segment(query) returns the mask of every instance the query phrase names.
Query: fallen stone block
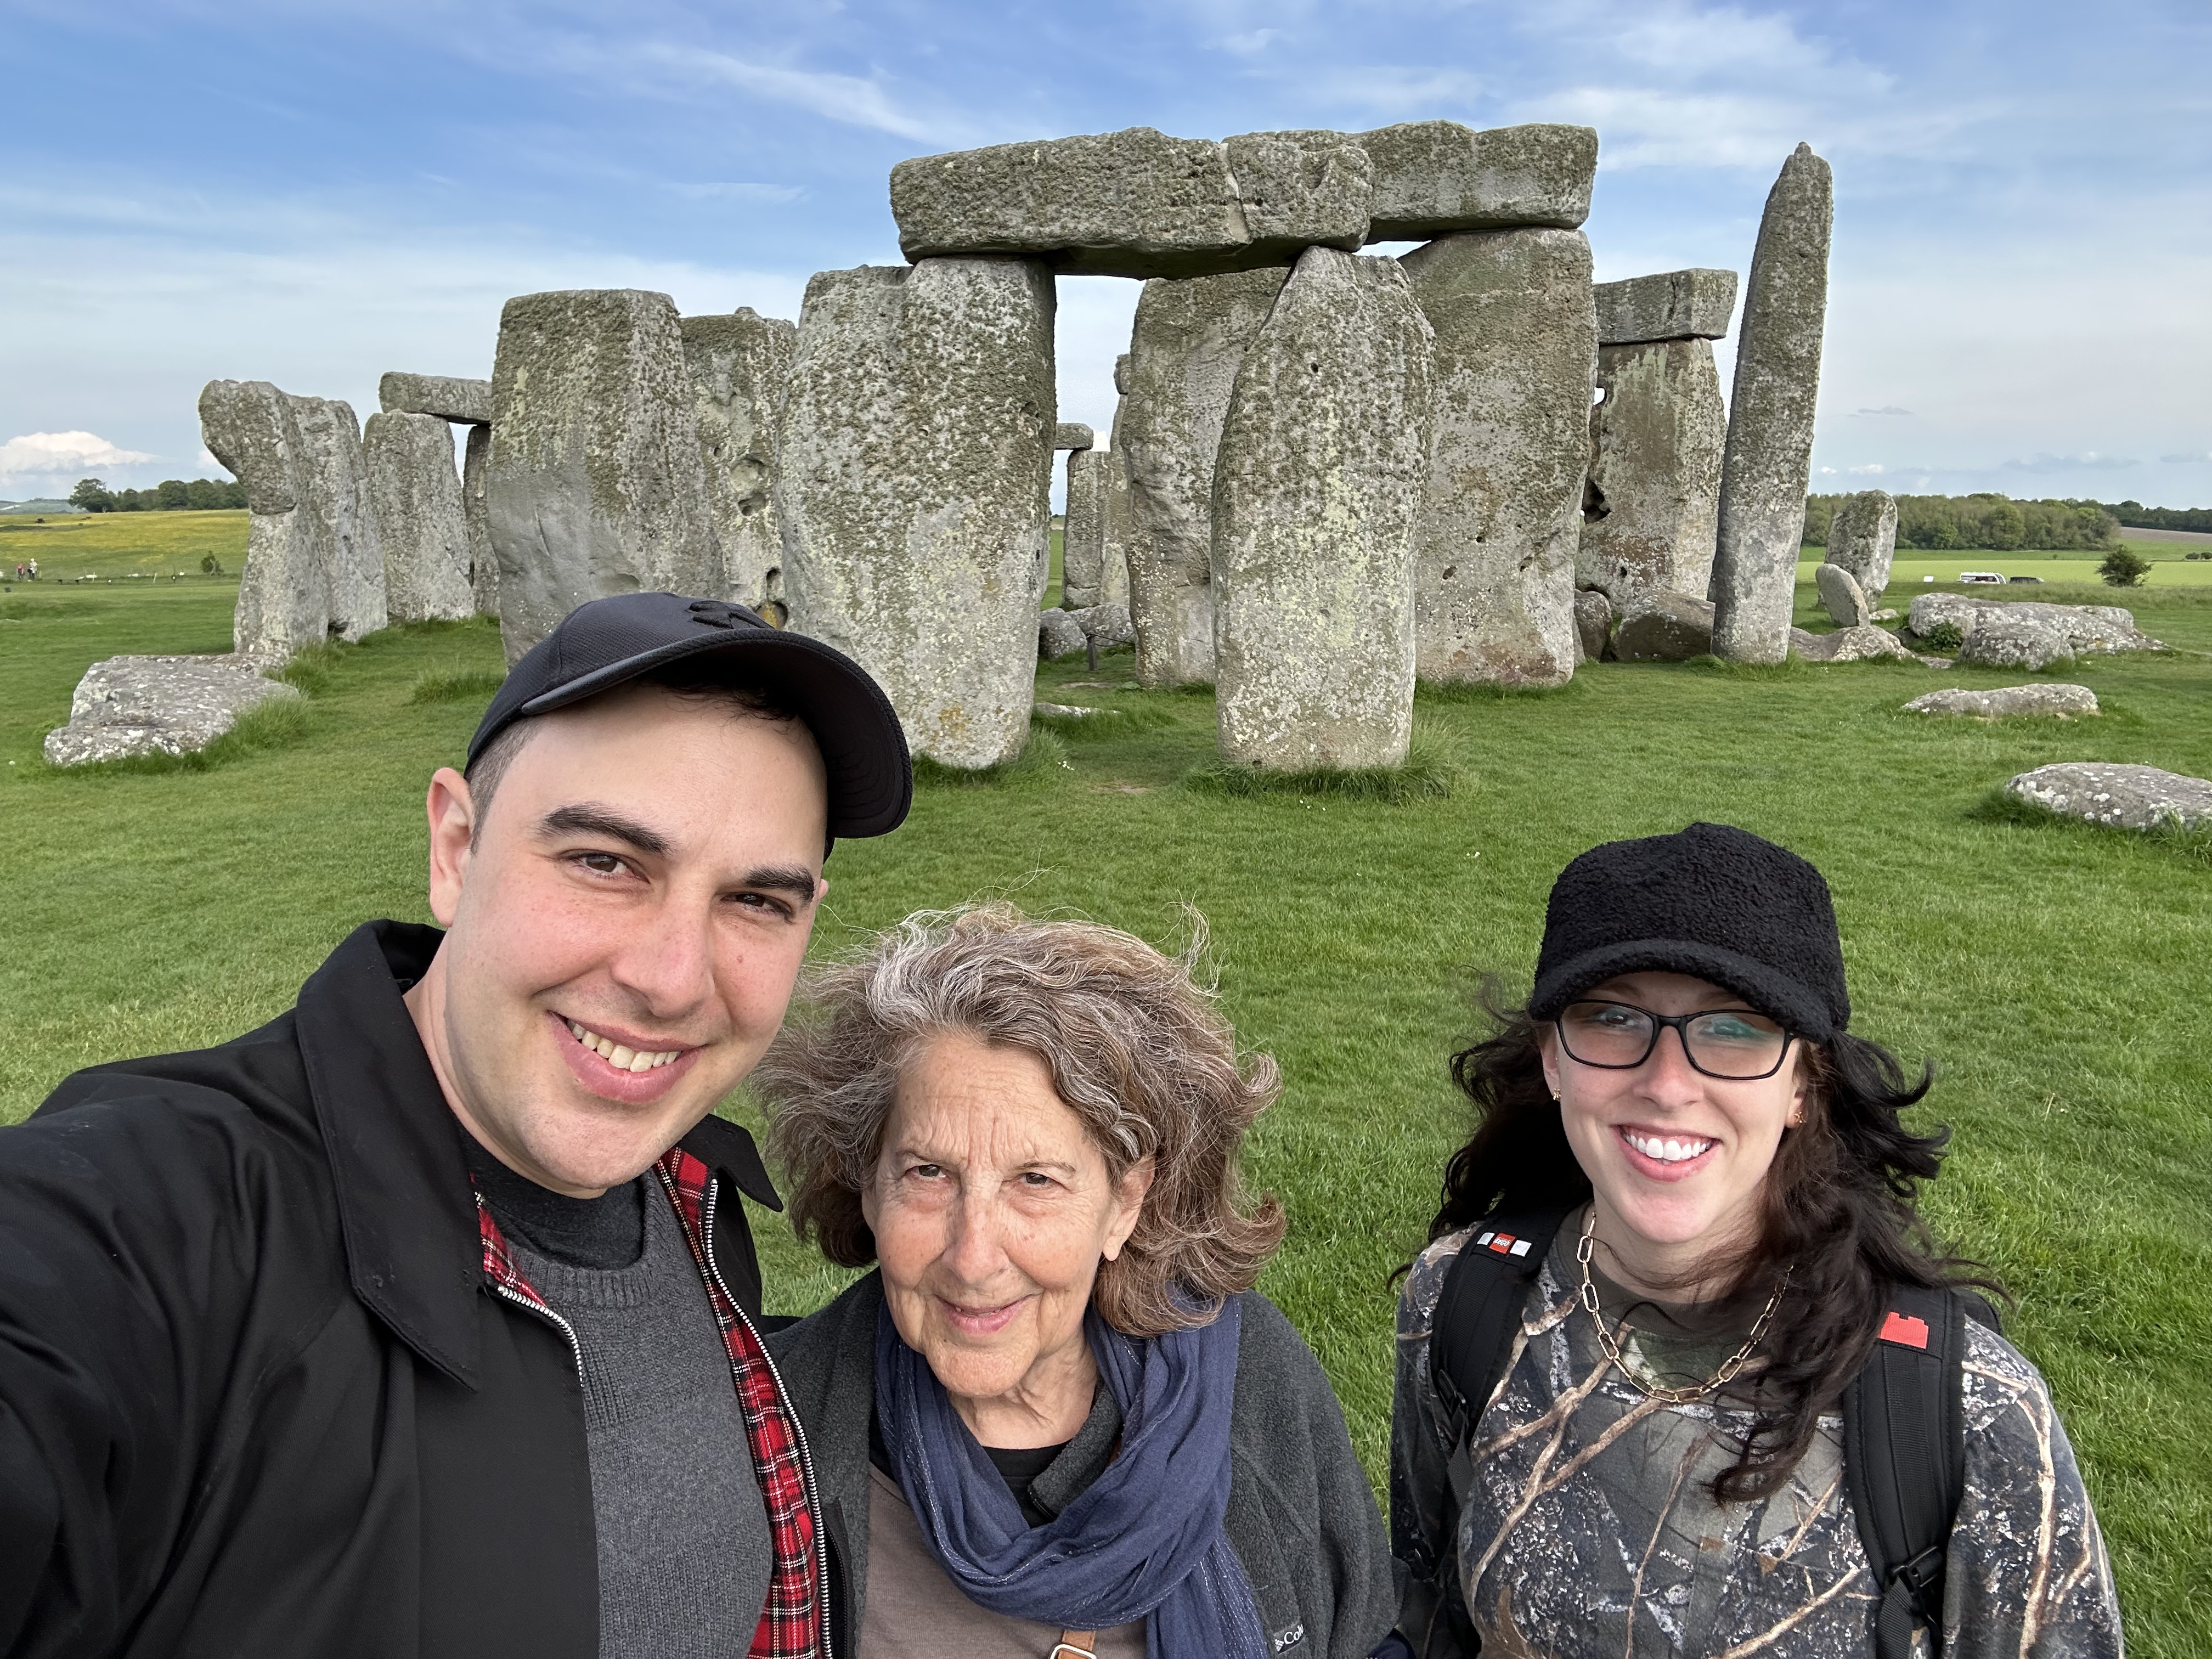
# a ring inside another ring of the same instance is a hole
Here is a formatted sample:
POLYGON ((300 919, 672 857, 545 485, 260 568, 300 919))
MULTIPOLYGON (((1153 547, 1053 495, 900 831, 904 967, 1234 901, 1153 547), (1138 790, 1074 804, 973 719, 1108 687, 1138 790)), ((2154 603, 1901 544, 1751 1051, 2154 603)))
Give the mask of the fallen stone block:
POLYGON ((299 699, 296 688, 262 677, 249 657, 232 656, 118 656, 95 663, 86 671, 74 693, 69 723, 46 736, 45 757, 53 766, 70 766, 157 752, 178 755, 199 750, 231 729, 240 714, 270 699, 299 699))
POLYGON ((1989 719, 2032 715, 2070 719, 2098 714, 2098 701, 2090 688, 2076 684, 2057 683, 2015 686, 1988 690, 1948 689, 1928 693, 1903 704, 1904 712, 1989 719))
POLYGON ((1809 662, 1830 664, 1883 659, 1917 661, 1917 657, 1892 634, 1869 623, 1844 627, 1821 635, 1793 628, 1790 631, 1791 653, 1809 662))
POLYGON ((1055 451, 1089 451, 1095 447, 1095 435, 1091 426, 1078 422, 1058 422, 1055 427, 1053 447, 1055 451))
POLYGON ((1602 592, 1578 589, 1574 597, 1574 618, 1578 641, 1578 661, 1601 661, 1610 654, 1613 608, 1608 597, 1602 592))
POLYGON ((1692 338, 1725 338, 1732 321, 1737 294, 1737 274, 1730 270, 1691 269, 1594 285, 1593 294, 1600 345, 1609 346, 1692 338))
POLYGON ((1395 766, 1407 753, 1414 686, 1413 536, 1425 470, 1432 336, 1399 262, 1316 246, 1304 253, 1242 361, 1222 429, 1215 479, 1212 549, 1219 752, 1227 761, 1278 770, 1395 766))
POLYGON ((797 343, 797 325, 786 319, 761 317, 747 307, 731 313, 684 317, 678 325, 695 394, 696 416, 710 518, 721 568, 722 586, 716 593, 765 614, 781 592, 782 541, 775 507, 775 422, 797 343))
POLYGON ((1711 602, 1669 592, 1652 594, 1623 617, 1613 633, 1613 654, 1619 661, 1683 661, 1711 653, 1714 608, 1711 602))
POLYGON ((1589 215, 1598 150, 1598 134, 1590 127, 1554 124, 1534 124, 1477 131, 1451 121, 1433 120, 1395 125, 1355 136, 1372 170, 1373 190, 1367 241, 1429 239, 1463 231, 1525 226, 1576 229, 1589 215))
POLYGON ((1960 664, 2037 672, 2075 659, 2075 647, 2067 632, 2048 617, 2033 613, 2028 606, 1992 607, 1979 617, 1954 655, 1960 664))
POLYGON ((2212 822, 2212 781, 2137 764, 2082 762, 2050 764, 2012 778, 2005 787, 2008 795, 2059 814, 2112 827, 2141 830, 2166 824, 2190 830, 2212 822))
POLYGON ((1821 604, 1840 629, 1855 628, 1870 620, 1869 602, 1850 570, 1833 562, 1825 562, 1816 568, 1816 587, 1821 604))
POLYGON ((1590 459, 1583 488, 1575 575, 1578 586, 1604 592, 1621 609, 1662 590, 1702 599, 1707 597, 1715 545, 1718 495, 1726 434, 1726 416, 1710 340, 1692 338, 1598 348, 1597 385, 1601 397, 1590 411, 1590 459))
POLYGON ((1064 608, 1052 607, 1040 612, 1038 635, 1038 655, 1041 659, 1050 660, 1087 650, 1088 636, 1082 626, 1064 608))
POLYGON ((1971 642, 1986 626, 1994 629, 1984 646, 1970 652, 1966 642, 1959 647, 1960 659, 1989 665, 2011 665, 2010 656, 2039 648, 2049 661, 2070 653, 2105 654, 2166 648, 2161 642, 2137 630, 2131 611, 2118 606, 2069 606, 2037 602, 2008 603, 1982 600, 1960 594, 1932 593, 1917 596, 1910 609, 1909 631, 1924 641, 1946 626, 1957 629, 1963 641, 1971 642))
POLYGON ((1088 640, 1096 643, 1100 650, 1133 644, 1136 635, 1127 605, 1116 602, 1104 602, 1071 611, 1071 616, 1088 640))
POLYGON ((1064 719, 1079 719, 1116 711, 1099 708, 1063 704, 1040 701, 1032 705, 1034 714, 1051 718, 1064 719))
POLYGON ((1871 490, 1850 495, 1838 503, 1832 516, 1824 564, 1847 570, 1869 602, 1884 592, 1890 580, 1898 528, 1899 508, 1895 498, 1885 491, 1871 490))
POLYGON ((443 418, 428 414, 380 412, 368 417, 362 441, 368 494, 377 522, 383 556, 387 611, 392 621, 461 620, 477 612, 461 480, 455 469, 451 428, 443 418))
POLYGON ((489 424, 492 419, 492 382, 485 380, 388 372, 380 380, 379 396, 381 412, 432 416, 453 424, 489 424))

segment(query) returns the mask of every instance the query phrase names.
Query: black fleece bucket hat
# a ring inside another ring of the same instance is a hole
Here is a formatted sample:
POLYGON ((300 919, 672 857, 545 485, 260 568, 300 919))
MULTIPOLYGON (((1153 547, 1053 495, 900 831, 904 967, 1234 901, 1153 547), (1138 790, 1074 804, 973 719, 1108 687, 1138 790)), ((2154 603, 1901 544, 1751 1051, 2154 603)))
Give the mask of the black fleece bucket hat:
POLYGON ((1733 992, 1807 1040, 1826 1042, 1848 1026, 1850 1007, 1837 923, 1828 885, 1813 865, 1778 845, 1733 826, 1697 823, 1673 835, 1605 843, 1569 863, 1552 889, 1529 1013, 1548 1020, 1590 988, 1618 975, 1641 971, 1671 971, 1702 978, 1733 992))

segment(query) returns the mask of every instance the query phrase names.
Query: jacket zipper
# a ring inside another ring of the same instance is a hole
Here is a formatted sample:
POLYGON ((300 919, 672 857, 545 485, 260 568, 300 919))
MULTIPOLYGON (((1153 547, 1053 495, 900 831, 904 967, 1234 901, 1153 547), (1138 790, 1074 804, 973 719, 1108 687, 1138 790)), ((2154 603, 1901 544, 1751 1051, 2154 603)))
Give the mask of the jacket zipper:
POLYGON ((815 1474, 802 1423, 790 1401, 781 1374, 757 1330, 721 1277, 714 1246, 714 1221, 720 1186, 720 1176, 710 1174, 702 1206, 703 1245, 708 1270, 714 1284, 757 1346, 792 1428, 801 1465, 804 1488, 813 1525, 817 1553, 821 1659, 834 1659, 830 1620, 830 1602, 827 1538, 815 1474))
POLYGON ((556 1326, 564 1334, 570 1350, 580 1392, 586 1386, 584 1363, 580 1343, 569 1322, 550 1308, 532 1301, 495 1279, 491 1281, 493 1289, 500 1297, 531 1314, 556 1326))

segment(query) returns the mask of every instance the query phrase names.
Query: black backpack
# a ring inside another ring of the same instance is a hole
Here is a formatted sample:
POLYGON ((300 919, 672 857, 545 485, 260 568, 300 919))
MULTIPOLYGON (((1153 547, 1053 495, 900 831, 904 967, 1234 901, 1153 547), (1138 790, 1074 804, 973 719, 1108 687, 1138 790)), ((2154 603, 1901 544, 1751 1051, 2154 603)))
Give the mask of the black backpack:
MULTIPOLYGON (((1939 1651, 1947 1545, 1964 1486, 1963 1365, 1967 1316, 1996 1329, 1995 1310, 1972 1291, 1893 1286, 1869 1358, 1843 1398, 1844 1480, 1862 1543, 1883 1593, 1876 1626, 1876 1659, 1911 1659, 1914 1631, 1924 1626, 1939 1651)), ((1447 1273, 1431 1323, 1431 1363, 1439 1395, 1454 1425, 1455 1449, 1448 1468, 1455 1515, 1473 1473, 1468 1448, 1477 1419, 1504 1377, 1532 1284, 1565 1214, 1555 1212, 1517 1217, 1494 1213, 1480 1223, 1447 1273)), ((1419 1654, 1475 1653, 1479 1644, 1465 1612, 1449 1543, 1429 1582, 1409 1583, 1400 1629, 1419 1654)))

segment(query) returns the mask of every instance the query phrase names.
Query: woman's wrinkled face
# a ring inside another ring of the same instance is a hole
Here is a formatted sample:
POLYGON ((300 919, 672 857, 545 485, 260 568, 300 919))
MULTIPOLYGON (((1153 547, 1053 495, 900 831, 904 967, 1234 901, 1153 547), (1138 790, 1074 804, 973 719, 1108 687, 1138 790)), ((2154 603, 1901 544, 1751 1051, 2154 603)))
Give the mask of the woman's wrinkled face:
POLYGON ((1046 1062, 1027 1049, 993 1045, 964 1032, 947 1032, 925 1042, 906 1065, 862 1209, 875 1237, 888 1304, 901 1337, 924 1357, 973 1428, 977 1404, 1014 1396, 1038 1411, 1064 1411, 1054 1391, 1081 1388, 1085 1408, 1093 1373, 1082 1325, 1101 1261, 1116 1257, 1134 1226, 1151 1176, 1149 1163, 1132 1168, 1117 1189, 1104 1158, 1056 1092, 1046 1062))
MULTIPOLYGON (((1677 1029, 1663 1029, 1650 1057, 1629 1070, 1581 1065, 1562 1048, 1556 1027, 1547 1024, 1540 1032, 1546 1078, 1558 1095, 1566 1137, 1595 1190, 1600 1235, 1617 1249, 1650 1255, 1660 1263, 1729 1243, 1755 1224, 1758 1196, 1787 1126, 1803 1109, 1802 1044, 1794 1043, 1778 1072, 1765 1079, 1735 1080, 1710 1077, 1690 1066, 1677 1029)), ((1642 971, 1618 977, 1583 994, 1586 998, 1632 1004, 1660 1015, 1686 1015, 1746 1006, 1741 995, 1692 975, 1642 971)))

